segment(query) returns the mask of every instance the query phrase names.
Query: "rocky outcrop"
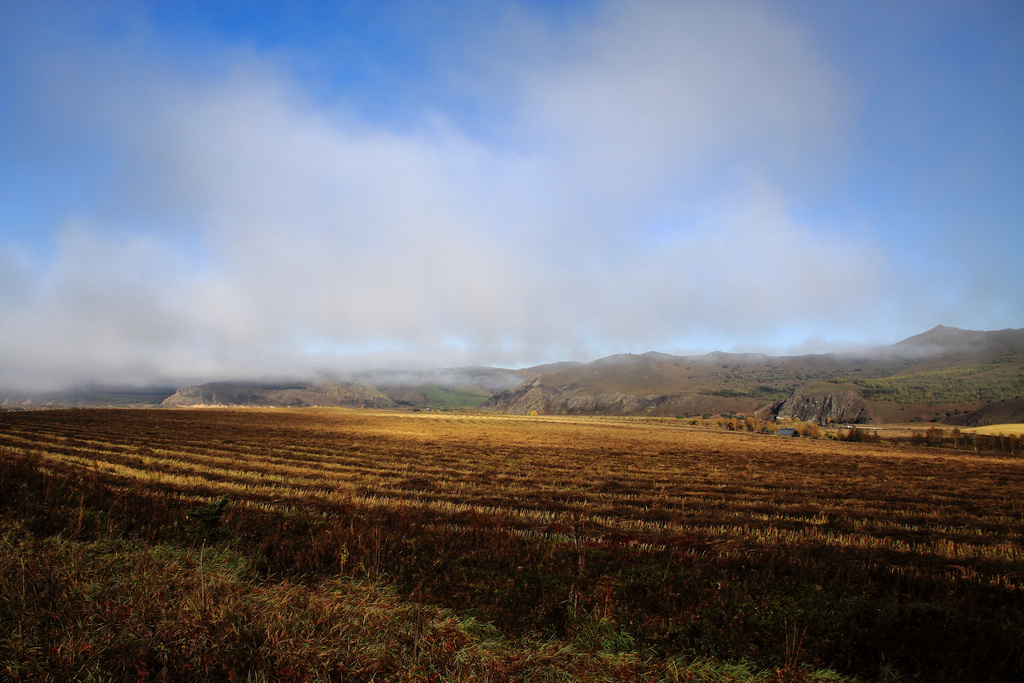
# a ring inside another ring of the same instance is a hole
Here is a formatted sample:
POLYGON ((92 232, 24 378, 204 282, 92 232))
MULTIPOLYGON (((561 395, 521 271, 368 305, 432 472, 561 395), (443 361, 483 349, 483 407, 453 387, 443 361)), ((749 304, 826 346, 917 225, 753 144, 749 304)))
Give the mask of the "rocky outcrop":
POLYGON ((210 398, 204 390, 202 386, 189 386, 180 389, 166 399, 161 403, 161 407, 190 407, 207 405, 210 398))
POLYGON ((841 392, 807 395, 797 392, 785 400, 776 402, 758 411, 758 416, 767 419, 797 419, 808 422, 815 422, 822 425, 832 423, 859 423, 868 421, 871 416, 869 405, 855 391, 839 391, 841 392))
POLYGON ((537 377, 526 381, 514 388, 497 395, 483 405, 481 409, 510 414, 529 414, 534 411, 540 414, 563 414, 644 415, 665 416, 698 414, 716 409, 718 402, 713 398, 704 396, 655 394, 640 396, 622 392, 598 391, 570 386, 548 387, 537 377))
POLYGON ((372 408, 387 408, 393 406, 393 401, 377 389, 353 383, 308 384, 300 383, 279 385, 231 382, 215 382, 182 388, 162 402, 161 407, 238 406, 318 406, 372 408))

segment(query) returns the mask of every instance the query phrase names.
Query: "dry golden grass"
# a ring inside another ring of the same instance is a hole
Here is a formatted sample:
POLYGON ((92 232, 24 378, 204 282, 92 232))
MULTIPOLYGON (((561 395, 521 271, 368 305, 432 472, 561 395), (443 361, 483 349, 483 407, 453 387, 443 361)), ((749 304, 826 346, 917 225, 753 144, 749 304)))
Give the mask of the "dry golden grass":
POLYGON ((207 496, 225 495, 257 506, 358 504, 371 507, 407 506, 457 524, 470 512, 501 516, 504 525, 518 534, 549 533, 570 518, 585 518, 588 538, 629 538, 632 543, 657 543, 665 536, 697 531, 723 542, 734 540, 774 545, 815 543, 827 546, 869 548, 916 555, 924 553, 950 562, 987 561, 986 570, 969 573, 974 580, 1020 584, 1000 562, 1019 563, 1024 557, 1018 541, 1024 509, 1024 459, 886 444, 856 443, 699 429, 668 419, 495 416, 482 414, 365 412, 336 409, 267 409, 259 410, 151 411, 72 411, 58 418, 56 413, 8 413, 3 416, 0 446, 38 455, 55 465, 101 473, 125 482, 207 496))
POLYGON ((1008 424, 990 425, 982 427, 968 428, 963 429, 962 431, 979 434, 990 435, 1008 435, 1024 436, 1024 424, 1016 423, 1018 424, 1008 424))
MULTIPOLYGON (((884 679, 900 671, 929 680, 957 680, 956 671, 973 670, 975 680, 1001 680, 1024 669, 1024 646, 1019 641, 1024 593, 1024 457, 890 442, 851 442, 700 428, 671 418, 535 417, 461 413, 407 413, 320 409, 204 409, 0 412, 0 459, 30 463, 36 493, 11 509, 34 510, 34 525, 74 539, 94 530, 197 548, 196 510, 218 509, 214 501, 231 500, 220 542, 242 556, 252 575, 305 582, 342 576, 389 580, 404 595, 494 623, 514 637, 566 637, 583 649, 630 653, 657 668, 692 654, 777 666, 779 681, 808 665, 884 679), (155 517, 176 519, 164 529, 155 517), (83 490, 60 492, 76 481, 83 490), (990 632, 983 648, 974 637, 990 632), (131 518, 131 509, 155 511, 131 518)), ((0 479, 16 499, 22 485, 0 479)))

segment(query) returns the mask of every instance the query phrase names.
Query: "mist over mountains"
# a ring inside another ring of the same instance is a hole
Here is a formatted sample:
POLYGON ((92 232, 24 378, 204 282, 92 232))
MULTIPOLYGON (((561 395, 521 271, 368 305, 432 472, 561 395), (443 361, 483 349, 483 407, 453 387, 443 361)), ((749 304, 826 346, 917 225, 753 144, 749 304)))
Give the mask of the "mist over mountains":
POLYGON ((221 381, 183 387, 127 388, 87 387, 57 394, 0 393, 3 407, 86 406, 327 406, 403 410, 473 409, 512 414, 591 414, 679 417, 744 414, 769 419, 795 418, 822 423, 851 423, 929 421, 963 424, 1024 421, 1024 329, 974 331, 940 326, 891 345, 857 352, 780 356, 716 352, 698 356, 678 356, 654 352, 613 355, 590 362, 570 361, 519 369, 481 367, 443 368, 426 370, 380 369, 321 379, 277 382, 221 381))

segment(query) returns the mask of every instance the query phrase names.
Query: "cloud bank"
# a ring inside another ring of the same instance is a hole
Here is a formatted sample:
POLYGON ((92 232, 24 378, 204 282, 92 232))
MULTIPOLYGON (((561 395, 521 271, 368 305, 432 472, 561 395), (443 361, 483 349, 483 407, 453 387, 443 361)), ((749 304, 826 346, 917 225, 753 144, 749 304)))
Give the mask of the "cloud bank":
POLYGON ((856 215, 814 209, 841 183, 858 112, 857 86, 824 53, 807 27, 761 3, 598 3, 560 23, 538 11, 474 16, 443 44, 420 37, 432 56, 429 89, 418 83, 393 116, 383 117, 342 83, 318 83, 292 69, 288 51, 264 51, 242 39, 211 41, 194 57, 143 13, 131 14, 111 30, 109 7, 40 26, 40 8, 18 3, 2 13, 0 73, 20 101, 5 121, 18 137, 2 146, 5 185, 0 242, 0 386, 51 388, 86 382, 176 382, 298 374, 388 365, 437 366, 477 363, 512 366, 629 351, 781 350, 819 334, 852 341, 895 341, 889 330, 910 334, 938 322, 923 304, 938 288, 921 284, 934 264, 906 260, 856 215))

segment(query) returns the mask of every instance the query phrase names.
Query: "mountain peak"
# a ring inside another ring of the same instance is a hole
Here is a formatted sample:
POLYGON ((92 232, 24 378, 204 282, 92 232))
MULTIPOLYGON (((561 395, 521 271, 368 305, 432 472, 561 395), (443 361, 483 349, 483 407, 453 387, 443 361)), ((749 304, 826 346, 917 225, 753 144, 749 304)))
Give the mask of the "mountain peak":
POLYGON ((955 357, 963 361, 979 362, 988 361, 1012 353, 1019 353, 1024 346, 1024 329, 1010 329, 995 331, 977 331, 939 325, 923 333, 913 336, 884 349, 890 354, 915 359, 931 359, 947 356, 951 358, 955 357))
POLYGON ((922 333, 910 337, 899 342, 894 346, 905 347, 925 346, 930 347, 946 347, 961 344, 975 340, 987 333, 972 331, 940 324, 922 333))

